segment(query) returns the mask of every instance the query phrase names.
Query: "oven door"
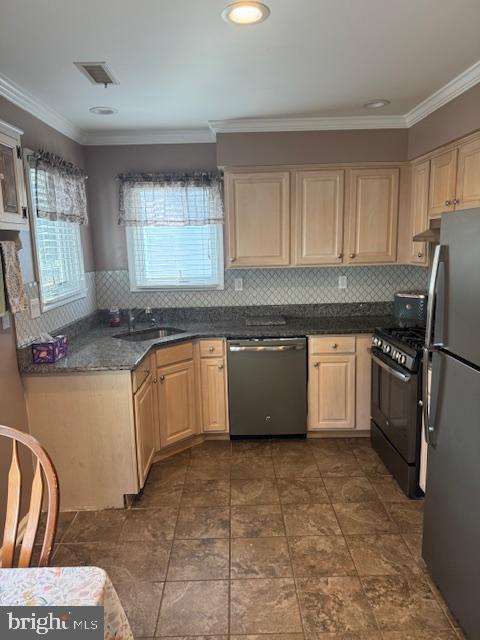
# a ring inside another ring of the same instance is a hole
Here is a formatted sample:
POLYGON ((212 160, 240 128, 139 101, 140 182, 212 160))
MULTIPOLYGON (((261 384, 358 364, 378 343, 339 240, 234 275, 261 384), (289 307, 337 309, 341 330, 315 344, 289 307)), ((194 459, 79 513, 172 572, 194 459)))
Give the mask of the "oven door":
POLYGON ((419 419, 420 413, 419 398, 419 378, 418 374, 410 372, 384 356, 379 349, 371 348, 372 360, 372 419, 407 463, 412 464, 416 462, 418 453, 419 419))

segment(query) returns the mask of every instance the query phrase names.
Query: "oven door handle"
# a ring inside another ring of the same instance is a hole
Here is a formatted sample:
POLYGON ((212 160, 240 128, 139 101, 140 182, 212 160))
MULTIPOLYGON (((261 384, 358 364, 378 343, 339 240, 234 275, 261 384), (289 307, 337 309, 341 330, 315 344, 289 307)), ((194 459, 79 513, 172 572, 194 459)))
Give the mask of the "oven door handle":
POLYGON ((382 368, 388 372, 397 379, 405 383, 411 380, 411 374, 401 372, 391 367, 386 363, 374 354, 371 349, 368 350, 371 355, 373 361, 382 368))

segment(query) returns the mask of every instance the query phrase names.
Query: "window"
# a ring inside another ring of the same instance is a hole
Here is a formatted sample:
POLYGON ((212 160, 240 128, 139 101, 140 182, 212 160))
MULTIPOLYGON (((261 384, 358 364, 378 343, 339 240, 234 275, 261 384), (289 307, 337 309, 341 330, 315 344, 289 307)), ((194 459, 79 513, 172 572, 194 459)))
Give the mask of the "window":
MULTIPOLYGON (((79 224, 60 220, 51 220, 39 217, 32 215, 34 231, 36 257, 42 310, 46 311, 86 296, 84 266, 79 224)), ((36 191, 35 178, 35 169, 31 168, 30 172, 32 205, 34 213, 36 210, 35 195, 36 191)))
POLYGON ((215 198, 219 192, 210 187, 180 184, 176 183, 154 185, 146 183, 124 185, 124 199, 127 203, 127 215, 133 216, 132 225, 127 227, 128 258, 131 290, 180 288, 201 289, 223 289, 223 226, 212 205, 221 206, 215 198))

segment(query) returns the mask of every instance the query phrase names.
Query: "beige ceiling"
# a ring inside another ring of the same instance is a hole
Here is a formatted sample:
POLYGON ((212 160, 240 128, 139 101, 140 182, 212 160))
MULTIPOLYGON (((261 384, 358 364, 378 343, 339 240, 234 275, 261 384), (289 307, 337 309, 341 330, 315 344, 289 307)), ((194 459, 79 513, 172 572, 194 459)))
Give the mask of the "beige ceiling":
POLYGON ((219 15, 228 2, 219 0, 0 0, 0 73, 85 131, 112 129, 149 129, 207 127, 207 121, 246 118, 366 115, 361 105, 374 97, 388 98, 392 105, 380 111, 382 115, 401 115, 409 110, 480 59, 480 0, 265 0, 272 12, 269 20, 257 26, 239 28, 225 23, 219 15), (120 84, 106 89, 94 86, 72 65, 77 61, 107 61, 120 84), (112 105, 120 112, 109 118, 90 115, 88 108, 97 105, 112 105))

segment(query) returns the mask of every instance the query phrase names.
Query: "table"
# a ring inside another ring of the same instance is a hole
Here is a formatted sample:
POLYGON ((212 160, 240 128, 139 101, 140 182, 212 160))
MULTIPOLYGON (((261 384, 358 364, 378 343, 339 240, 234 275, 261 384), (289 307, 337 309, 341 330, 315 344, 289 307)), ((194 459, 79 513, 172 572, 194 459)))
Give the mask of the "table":
POLYGON ((133 635, 126 616, 117 594, 107 574, 103 569, 96 567, 43 567, 45 568, 5 569, 0 569, 0 606, 104 606, 104 640, 133 640, 133 635))

